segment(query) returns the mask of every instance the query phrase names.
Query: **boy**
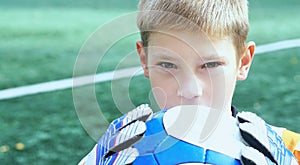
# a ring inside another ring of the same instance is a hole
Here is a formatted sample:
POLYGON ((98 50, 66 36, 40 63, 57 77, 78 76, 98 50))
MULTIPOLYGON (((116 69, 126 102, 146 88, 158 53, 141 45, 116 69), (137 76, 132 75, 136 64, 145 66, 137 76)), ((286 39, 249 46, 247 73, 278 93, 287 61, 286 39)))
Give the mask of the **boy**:
MULTIPOLYGON (((247 0, 242 0, 238 1, 234 0, 221 1, 217 0, 140 0, 137 22, 139 28, 141 32, 142 41, 136 43, 137 49, 141 64, 144 70, 144 75, 150 80, 154 96, 160 108, 165 109, 179 105, 200 105, 227 112, 230 115, 234 116, 238 113, 232 105, 232 101, 236 80, 246 80, 254 54, 255 48, 255 42, 250 42, 246 43, 247 36, 249 28, 247 0)), ((110 158, 111 154, 106 154, 110 151, 105 148, 106 144, 118 130, 116 128, 124 126, 130 128, 126 123, 132 123, 133 119, 127 121, 128 115, 113 122, 108 131, 102 138, 93 150, 87 158, 86 164, 95 164, 96 161, 100 164, 120 164, 131 163, 135 159, 133 155, 137 155, 138 151, 129 146, 124 148, 121 152, 129 154, 130 156, 119 154, 110 158), (121 122, 123 126, 115 126, 121 122)), ((274 127, 273 129, 282 137, 285 143, 286 147, 292 151, 296 157, 300 160, 300 136, 292 132, 274 127)), ((256 163, 262 163, 254 157, 249 156, 251 161, 256 163)), ((141 110, 146 117, 150 113, 147 108, 141 110)), ((283 148, 275 148, 285 150, 285 146, 280 146, 283 148)), ((248 120, 246 116, 240 118, 248 120)), ((250 130, 245 131, 251 134, 250 130)), ((135 109, 132 113, 137 113, 135 109)), ((139 128, 137 123, 135 128, 139 128)), ((84 165, 85 160, 81 161, 84 165)))

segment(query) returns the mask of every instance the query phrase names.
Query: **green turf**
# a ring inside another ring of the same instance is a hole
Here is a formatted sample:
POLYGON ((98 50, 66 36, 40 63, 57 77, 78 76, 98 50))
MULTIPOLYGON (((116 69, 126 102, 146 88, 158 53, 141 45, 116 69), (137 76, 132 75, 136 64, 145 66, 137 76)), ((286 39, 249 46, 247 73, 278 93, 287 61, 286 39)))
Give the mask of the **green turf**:
POLYGON ((56 92, 24 97, 17 99, 13 99, 6 101, 1 101, 1 115, 0 119, 1 125, 0 146, 6 145, 10 147, 9 151, 4 153, 0 152, 0 158, 1 164, 74 164, 87 152, 87 148, 91 147, 94 143, 94 141, 88 137, 82 128, 74 110, 72 100, 72 95, 70 90, 56 92), (21 142, 26 146, 24 150, 20 150, 15 149, 15 144, 21 142))
POLYGON ((44 0, 39 1, 33 0, 25 0, 27 1, 21 0, 9 0, 11 1, 0 0, 1 6, 6 7, 11 7, 32 8, 54 8, 52 7, 59 8, 86 8, 105 9, 109 8, 114 9, 118 9, 122 8, 131 9, 135 9, 137 5, 138 1, 139 0, 121 0, 123 1, 115 0, 103 1, 95 0, 91 0, 87 1, 83 0, 52 0, 48 1, 44 0))
POLYGON ((129 11, 120 11, 77 9, 1 9, 0 19, 2 23, 0 25, 0 52, 1 56, 0 75, 0 89, 35 83, 42 82, 71 77, 73 73, 73 67, 79 51, 83 44, 88 38, 97 28, 111 19, 129 11), (43 71, 48 70, 47 73, 43 71))
MULTIPOLYGON (((43 4, 35 4, 32 0, 27 2, 16 1, 6 1, 2 6, 8 6, 12 8, 0 8, 0 89, 3 89, 72 77, 74 65, 80 49, 89 36, 100 26, 121 15, 134 10, 135 3, 125 9, 119 9, 125 2, 108 8, 91 5, 97 1, 88 2, 74 1, 74 5, 64 5, 59 1, 48 2, 43 4)), ((6 152, 0 152, 0 164, 74 164, 93 147, 94 141, 83 129, 77 116, 73 101, 72 93, 69 89, 59 91, 0 101, 0 146, 7 146, 11 148, 6 152), (14 148, 17 142, 24 143, 25 149, 20 151, 14 148)), ((300 132, 298 124, 300 114, 298 110, 300 106, 299 102, 300 76, 300 53, 299 48, 263 54, 256 57, 248 81, 238 82, 234 103, 240 109, 253 111, 259 114, 269 123, 290 128, 295 131, 300 132)), ((251 26, 249 39, 261 44, 288 39, 300 38, 300 16, 298 12, 300 5, 299 0, 279 1, 262 0, 250 2, 250 18, 251 26)), ((92 99, 82 86, 84 98, 78 108, 86 109, 86 114, 79 116, 83 122, 90 118, 89 127, 93 136, 99 136, 106 127, 106 120, 110 121, 121 114, 114 102, 119 98, 118 105, 122 105, 122 114, 132 106, 125 98, 130 98, 133 105, 137 105, 144 102, 149 102, 149 83, 143 76, 132 78, 128 86, 126 80, 116 81, 114 85, 119 89, 114 97, 111 94, 111 82, 96 84, 96 95, 99 105, 105 118, 98 122, 92 112, 92 99), (118 97, 127 94, 125 89, 129 89, 128 97, 118 97)), ((138 39, 137 35, 128 35, 112 46, 108 51, 100 66, 96 68, 98 72, 109 71, 115 68, 120 62, 124 55, 128 57, 121 67, 137 66, 138 60, 134 51, 134 42, 138 39)), ((116 27, 116 31, 124 29, 129 27, 116 27)))

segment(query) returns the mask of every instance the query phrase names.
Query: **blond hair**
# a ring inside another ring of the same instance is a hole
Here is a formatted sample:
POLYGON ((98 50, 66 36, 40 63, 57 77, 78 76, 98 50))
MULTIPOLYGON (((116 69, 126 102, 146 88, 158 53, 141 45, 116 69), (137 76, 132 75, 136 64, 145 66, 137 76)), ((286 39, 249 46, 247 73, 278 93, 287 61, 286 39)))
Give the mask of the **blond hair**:
POLYGON ((218 39, 229 36, 233 41, 239 54, 243 51, 249 30, 248 13, 248 7, 247 0, 140 0, 139 7, 139 12, 137 18, 137 24, 141 32, 142 41, 144 46, 147 47, 151 32, 151 31, 162 30, 180 30, 199 31, 203 32, 211 38, 218 39))

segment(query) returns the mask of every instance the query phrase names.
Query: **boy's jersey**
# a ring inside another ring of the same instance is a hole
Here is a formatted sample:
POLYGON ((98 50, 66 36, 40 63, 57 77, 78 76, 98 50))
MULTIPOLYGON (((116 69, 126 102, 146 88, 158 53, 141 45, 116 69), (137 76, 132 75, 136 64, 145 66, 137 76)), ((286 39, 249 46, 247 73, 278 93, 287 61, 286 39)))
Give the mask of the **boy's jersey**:
POLYGON ((292 151, 292 152, 298 160, 299 165, 300 163, 300 134, 298 134, 294 132, 288 130, 284 130, 282 134, 282 137, 286 147, 291 151, 292 151))
POLYGON ((287 148, 292 152, 297 159, 298 160, 298 164, 300 164, 300 134, 293 132, 284 128, 277 127, 271 126, 273 130, 275 130, 276 133, 281 136, 286 147, 287 148))

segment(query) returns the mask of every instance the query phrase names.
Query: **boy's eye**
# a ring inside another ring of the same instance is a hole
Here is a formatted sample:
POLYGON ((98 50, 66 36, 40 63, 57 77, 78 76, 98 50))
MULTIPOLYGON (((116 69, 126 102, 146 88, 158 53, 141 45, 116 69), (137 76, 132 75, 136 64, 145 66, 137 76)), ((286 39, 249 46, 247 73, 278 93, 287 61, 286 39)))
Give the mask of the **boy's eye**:
POLYGON ((166 69, 175 69, 178 67, 176 65, 168 62, 163 62, 159 63, 160 66, 166 69))
POLYGON ((209 62, 207 63, 206 63, 202 65, 202 69, 207 68, 213 68, 223 65, 223 63, 221 62, 209 62))

